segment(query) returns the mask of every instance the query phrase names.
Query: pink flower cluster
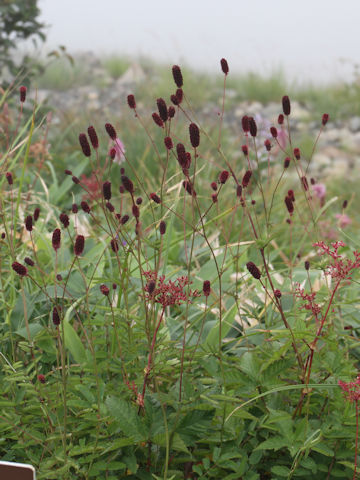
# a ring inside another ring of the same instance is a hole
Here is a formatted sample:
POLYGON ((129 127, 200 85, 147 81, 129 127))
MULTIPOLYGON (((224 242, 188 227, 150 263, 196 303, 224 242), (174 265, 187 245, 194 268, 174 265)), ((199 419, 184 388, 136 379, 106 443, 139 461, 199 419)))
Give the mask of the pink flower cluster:
POLYGON ((340 380, 339 381, 338 383, 341 388, 344 392, 345 398, 351 402, 358 402, 360 399, 360 373, 355 380, 356 381, 350 382, 344 382, 340 380))
POLYGON ((338 253, 338 249, 345 246, 345 243, 341 241, 335 242, 331 244, 331 247, 327 245, 323 241, 313 244, 313 246, 319 247, 319 255, 329 255, 334 261, 327 267, 326 274, 331 276, 333 280, 338 281, 350 279, 353 270, 360 267, 360 252, 354 250, 353 254, 355 258, 354 260, 348 259, 343 259, 341 255, 338 253))
POLYGON ((314 301, 316 296, 316 292, 313 292, 310 294, 305 293, 304 289, 300 289, 300 284, 296 285, 295 293, 296 297, 300 298, 305 302, 306 302, 300 309, 304 308, 307 310, 311 311, 316 318, 319 313, 321 312, 319 305, 314 301))
POLYGON ((170 280, 166 283, 164 275, 158 277, 156 271, 148 271, 144 273, 147 283, 144 289, 147 294, 147 300, 151 300, 162 305, 164 308, 173 305, 178 305, 189 300, 189 297, 199 297, 200 293, 196 290, 193 291, 188 288, 185 292, 185 288, 191 283, 186 275, 178 278, 174 282, 170 280))

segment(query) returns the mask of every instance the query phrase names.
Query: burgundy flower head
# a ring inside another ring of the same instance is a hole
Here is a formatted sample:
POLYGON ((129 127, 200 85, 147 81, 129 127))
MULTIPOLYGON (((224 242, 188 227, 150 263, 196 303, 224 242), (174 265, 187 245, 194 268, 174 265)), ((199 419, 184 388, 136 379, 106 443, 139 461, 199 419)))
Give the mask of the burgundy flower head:
POLYGON ((228 171, 225 170, 221 172, 219 176, 219 181, 221 184, 225 184, 228 179, 230 175, 228 171))
POLYGON ((136 103, 135 98, 133 94, 129 94, 131 95, 128 95, 127 100, 128 104, 131 109, 136 109, 136 103))
POLYGON ((255 279, 260 279, 261 277, 261 273, 257 266, 252 262, 248 262, 246 265, 249 272, 255 279))
POLYGON ((111 182, 107 181, 106 180, 103 184, 103 195, 105 199, 106 200, 110 200, 112 195, 111 192, 111 182))
POLYGON ((253 117, 249 117, 249 126, 250 134, 252 137, 256 137, 257 133, 257 126, 254 118, 253 117))
POLYGON ((27 231, 31 232, 33 228, 33 219, 31 215, 28 215, 25 219, 25 226, 27 231))
POLYGON ((110 245, 114 253, 115 253, 119 250, 119 246, 117 241, 116 239, 112 239, 110 243, 110 245))
POLYGON ((18 275, 22 277, 27 275, 28 273, 27 268, 21 264, 17 262, 13 262, 12 264, 12 268, 18 275))
POLYGON ((74 252, 76 256, 80 256, 83 252, 84 249, 85 239, 83 235, 77 235, 74 246, 74 252))
POLYGON ((54 325, 56 326, 60 325, 60 316, 59 311, 57 306, 54 306, 52 313, 52 320, 54 325))
POLYGON ((79 136, 79 142, 82 149, 83 153, 86 157, 90 157, 91 155, 91 150, 90 145, 88 141, 87 137, 85 133, 80 133, 79 136))
POLYGON ((161 202, 161 200, 159 196, 155 193, 150 193, 150 196, 149 194, 150 199, 154 201, 155 203, 160 204, 161 202))
POLYGON ((287 96, 283 96, 282 99, 283 114, 287 116, 290 115, 291 110, 290 101, 289 97, 287 96))
POLYGON ((249 171, 246 171, 243 177, 242 181, 242 185, 243 187, 247 187, 250 181, 252 175, 252 171, 251 170, 247 170, 249 171))
POLYGON ((8 182, 9 185, 12 185, 13 183, 13 177, 11 172, 6 172, 6 178, 8 182))
POLYGON ((242 126, 244 133, 248 133, 250 129, 249 121, 249 117, 245 115, 245 116, 242 117, 242 126))
POLYGON ((165 221, 161 221, 160 224, 159 228, 161 236, 162 235, 164 235, 166 231, 166 225, 165 221))
POLYGON ((164 142, 165 146, 168 150, 171 150, 173 147, 173 143, 171 137, 168 136, 164 138, 164 142))
POLYGON ((69 218, 67 214, 65 213, 61 213, 59 217, 60 220, 64 227, 65 228, 67 228, 69 225, 69 218))
POLYGON ((165 100, 162 98, 158 98, 157 101, 157 108, 158 106, 159 115, 162 121, 165 122, 168 120, 168 112, 165 100))
POLYGON ((105 129, 111 139, 115 141, 117 137, 116 131, 112 124, 108 123, 105 124, 105 129))
POLYGON ((152 117, 154 121, 159 127, 163 128, 164 126, 163 120, 161 118, 158 113, 154 112, 152 115, 152 117))
POLYGON ((196 148, 199 146, 200 142, 200 134, 198 126, 194 123, 191 123, 189 126, 189 133, 191 145, 194 147, 192 148, 196 148))
POLYGON ((92 145, 95 150, 98 149, 99 145, 98 137, 95 129, 93 126, 89 126, 87 132, 88 130, 88 135, 90 139, 92 145))
POLYGON ((211 289, 210 281, 209 280, 205 280, 203 283, 203 293, 207 298, 210 295, 211 289))
POLYGON ((225 75, 227 75, 229 73, 229 69, 227 60, 224 58, 223 57, 220 61, 221 67, 222 70, 225 75))
POLYGON ((101 286, 100 284, 100 289, 101 293, 105 296, 108 296, 110 291, 108 287, 104 284, 102 284, 101 286))
POLYGON ((54 250, 56 251, 60 248, 61 242, 61 230, 58 228, 54 230, 52 237, 52 245, 54 250))
POLYGON ((20 98, 20 102, 23 103, 24 103, 26 99, 27 89, 25 86, 20 86, 19 92, 20 98))
POLYGON ((270 126, 270 131, 273 138, 277 138, 278 133, 276 127, 272 126, 271 128, 270 126))
POLYGON ((322 124, 324 127, 327 123, 329 119, 329 114, 325 113, 324 113, 322 117, 322 124))
POLYGON ((180 88, 183 86, 183 78, 181 70, 179 66, 177 65, 173 65, 172 69, 172 73, 174 81, 177 87, 180 88))
POLYGON ((133 183, 127 176, 123 175, 122 174, 121 179, 122 183, 126 191, 127 191, 131 194, 133 194, 134 190, 134 186, 133 183))

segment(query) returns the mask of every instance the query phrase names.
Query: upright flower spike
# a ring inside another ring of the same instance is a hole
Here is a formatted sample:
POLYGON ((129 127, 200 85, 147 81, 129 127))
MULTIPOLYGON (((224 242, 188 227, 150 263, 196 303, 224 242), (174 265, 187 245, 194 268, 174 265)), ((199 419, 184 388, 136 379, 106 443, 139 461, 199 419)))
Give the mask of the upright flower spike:
POLYGON ((228 179, 230 175, 228 171, 225 170, 221 172, 219 176, 219 183, 224 184, 225 184, 228 179))
POLYGON ((108 287, 104 284, 102 284, 101 286, 100 284, 100 289, 101 293, 105 296, 108 296, 110 291, 108 287))
POLYGON ((31 215, 28 215, 25 220, 25 226, 27 231, 31 232, 33 228, 33 219, 31 215))
POLYGON ((26 99, 27 89, 25 86, 21 86, 19 90, 20 100, 21 103, 24 103, 26 99))
POLYGON ((229 72, 229 69, 227 60, 224 58, 223 57, 220 61, 222 72, 223 70, 223 73, 227 76, 229 72))
POLYGON ((105 129, 111 139, 115 141, 117 137, 116 131, 112 124, 108 123, 105 124, 105 129))
POLYGON ((90 157, 91 155, 91 149, 87 138, 85 133, 81 133, 80 135, 79 133, 79 142, 82 149, 83 153, 86 157, 90 157))
POLYGON ((290 215, 292 215, 294 211, 294 207, 292 199, 290 196, 286 196, 284 201, 285 201, 286 206, 288 211, 290 215))
POLYGON ((74 246, 74 252, 76 256, 80 256, 83 252, 84 249, 85 239, 83 235, 77 235, 74 246))
POLYGON ((13 185, 13 177, 11 172, 6 172, 6 178, 7 180, 9 185, 13 185))
POLYGON ((164 138, 164 143, 166 148, 169 150, 173 149, 173 142, 171 138, 171 137, 168 136, 164 138))
POLYGON ((52 320, 54 325, 56 326, 60 325, 60 316, 57 305, 53 308, 52 315, 52 320))
POLYGON ((178 104, 181 104, 183 99, 183 92, 182 88, 178 88, 176 91, 176 95, 175 93, 177 100, 178 104))
POLYGON ((129 96, 128 94, 127 101, 130 109, 134 109, 135 111, 136 107, 136 103, 135 98, 133 94, 130 94, 129 96))
POLYGON ((52 245, 54 250, 56 251, 60 248, 61 244, 61 230, 58 228, 54 230, 52 237, 52 245))
POLYGON ((253 117, 249 117, 249 126, 250 134, 252 137, 256 137, 257 133, 257 126, 254 118, 253 117))
POLYGON ((299 148, 295 148, 294 151, 294 155, 297 160, 300 160, 301 157, 301 153, 299 148))
POLYGON ((209 280, 205 280, 203 283, 203 293, 207 298, 210 294, 211 290, 211 285, 209 280))
POLYGON ((249 132, 250 128, 249 121, 249 117, 246 115, 242 117, 242 127, 245 134, 247 134, 249 132))
POLYGON ((69 225, 69 218, 67 214, 65 213, 61 213, 59 217, 60 220, 64 227, 65 228, 67 228, 69 225))
POLYGON ((81 203, 81 207, 84 212, 88 214, 90 213, 90 207, 86 201, 82 201, 81 203))
POLYGON ((181 70, 179 66, 177 65, 173 65, 172 69, 172 73, 174 81, 177 87, 180 88, 183 86, 183 78, 181 70))
POLYGON ((322 117, 322 124, 324 127, 327 123, 329 119, 329 114, 325 113, 324 113, 322 117))
POLYGON ((116 239, 112 239, 110 243, 111 248, 115 254, 119 249, 119 246, 117 241, 116 239))
POLYGON ((162 203, 160 198, 157 194, 153 192, 152 194, 151 192, 149 196, 151 200, 158 204, 162 203))
POLYGON ((163 122, 166 122, 168 119, 168 112, 165 100, 162 98, 158 98, 157 101, 157 105, 159 113, 159 115, 163 122))
POLYGON ((243 177, 242 182, 242 187, 247 187, 250 181, 252 175, 252 171, 251 170, 247 170, 249 171, 246 171, 243 177))
POLYGON ((23 277, 27 275, 28 273, 28 272, 27 268, 18 262, 13 262, 12 264, 12 268, 19 276, 23 277))
POLYGON ((186 190, 188 194, 195 197, 196 196, 196 192, 191 182, 192 181, 186 180, 183 181, 183 186, 185 190, 186 190))
POLYGON ((106 180, 103 184, 103 195, 105 200, 110 200, 112 195, 111 190, 111 182, 107 181, 106 180))
POLYGON ((189 131, 190 141, 193 147, 193 148, 197 148, 199 146, 200 142, 200 134, 198 126, 194 123, 191 123, 189 126, 189 131))
POLYGON ((93 126, 89 126, 87 130, 88 131, 88 135, 90 139, 90 141, 94 149, 97 150, 99 146, 99 143, 97 134, 95 129, 93 126))
POLYGON ((153 121, 154 119, 155 124, 162 128, 164 127, 164 123, 162 119, 161 118, 158 113, 154 112, 152 115, 153 121))
POLYGON ((166 231, 166 225, 165 221, 161 221, 159 226, 159 230, 161 235, 164 235, 166 231))
POLYGON ((168 115, 171 120, 174 117, 176 112, 174 107, 173 106, 169 106, 168 111, 168 115))
POLYGON ((259 280, 261 277, 261 273, 257 266, 252 262, 248 262, 246 265, 249 272, 254 278, 259 280))
POLYGON ((270 129, 271 134, 273 138, 277 138, 278 134, 276 127, 272 126, 270 129))
POLYGON ((25 257, 24 260, 24 261, 27 265, 31 266, 31 267, 35 265, 34 261, 30 258, 29 257, 25 257))
POLYGON ((288 96, 283 96, 282 99, 282 106, 284 115, 289 116, 291 111, 290 100, 288 96))
POLYGON ((123 186, 127 192, 128 191, 131 194, 135 193, 134 192, 134 187, 133 183, 127 176, 123 175, 122 174, 121 179, 123 186))
POLYGON ((271 143, 269 139, 266 139, 264 143, 264 145, 267 151, 270 151, 272 147, 271 143))

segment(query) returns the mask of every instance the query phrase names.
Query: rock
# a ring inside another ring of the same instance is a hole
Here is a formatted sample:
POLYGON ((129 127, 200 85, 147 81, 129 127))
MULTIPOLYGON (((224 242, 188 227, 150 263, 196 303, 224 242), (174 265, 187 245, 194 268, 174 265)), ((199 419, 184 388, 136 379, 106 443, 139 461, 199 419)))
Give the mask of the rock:
POLYGON ((140 65, 136 63, 133 63, 126 71, 116 82, 116 86, 120 86, 121 87, 125 85, 134 84, 140 83, 141 81, 145 80, 146 76, 145 73, 140 65))
POLYGON ((349 129, 353 132, 358 132, 360 129, 360 117, 358 116, 354 116, 356 117, 352 117, 349 122, 349 129))

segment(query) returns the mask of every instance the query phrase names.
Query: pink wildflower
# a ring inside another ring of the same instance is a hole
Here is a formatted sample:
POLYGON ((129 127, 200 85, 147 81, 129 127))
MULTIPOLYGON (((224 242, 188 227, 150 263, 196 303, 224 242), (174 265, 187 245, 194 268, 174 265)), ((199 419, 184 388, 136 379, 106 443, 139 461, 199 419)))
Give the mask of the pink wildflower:
POLYGON ((335 219, 336 217, 338 221, 338 225, 340 228, 344 228, 346 227, 352 223, 352 221, 348 215, 344 214, 335 214, 335 219))
POLYGON ((325 198, 326 192, 326 188, 325 184, 321 183, 314 183, 316 184, 312 185, 312 188, 316 197, 322 200, 325 198))
POLYGON ((334 281, 340 282, 341 280, 350 279, 354 269, 360 268, 360 252, 354 250, 353 254, 355 258, 354 260, 348 259, 343 259, 341 255, 338 253, 338 249, 345 246, 344 242, 340 241, 332 243, 331 246, 326 245, 323 241, 313 244, 313 246, 319 247, 319 254, 322 255, 326 254, 333 258, 333 262, 329 264, 325 271, 325 274, 330 275, 334 281))
POLYGON ((286 148, 288 140, 288 137, 286 131, 283 129, 279 130, 278 129, 277 140, 281 148, 284 149, 286 148))
POLYGON ((148 271, 144 272, 147 282, 145 287, 145 291, 147 294, 147 300, 152 300, 162 305, 164 307, 172 305, 179 305, 183 302, 189 301, 189 297, 196 297, 201 296, 197 290, 192 291, 186 287, 191 283, 186 275, 178 278, 174 282, 170 280, 166 283, 164 275, 158 277, 156 271, 148 271))
POLYGON ((116 151, 116 154, 114 159, 114 163, 120 164, 124 162, 125 156, 125 148, 123 142, 118 138, 116 138, 115 141, 114 147, 116 151))
POLYGON ((311 292, 313 293, 308 294, 303 290, 298 282, 295 287, 295 295, 297 298, 301 298, 305 303, 304 304, 300 309, 305 309, 311 311, 315 317, 317 319, 317 315, 321 312, 319 305, 315 302, 316 292, 311 292))
POLYGON ((344 382, 340 380, 339 381, 338 383, 341 388, 343 391, 346 399, 351 402, 356 402, 360 400, 360 373, 355 380, 356 381, 350 382, 344 382))

